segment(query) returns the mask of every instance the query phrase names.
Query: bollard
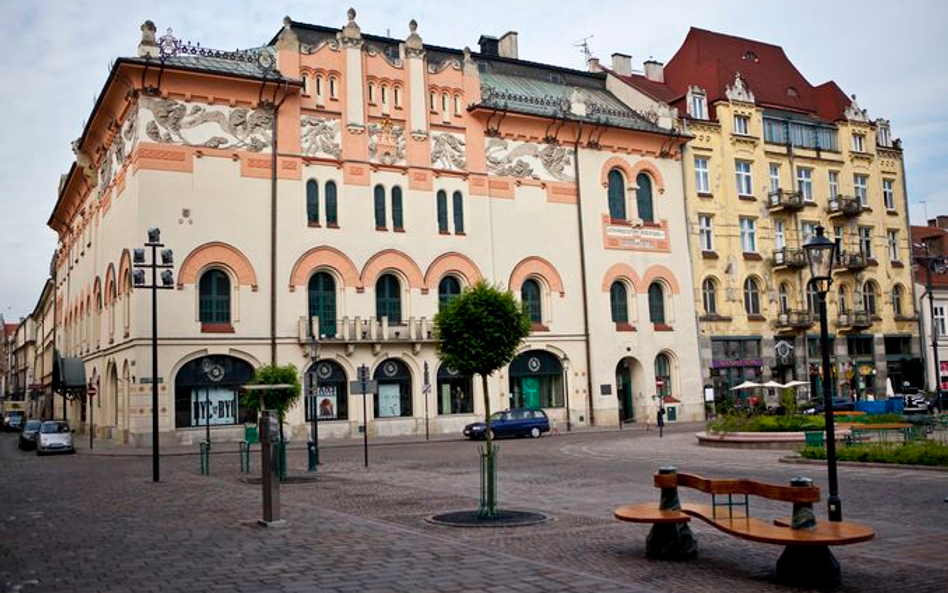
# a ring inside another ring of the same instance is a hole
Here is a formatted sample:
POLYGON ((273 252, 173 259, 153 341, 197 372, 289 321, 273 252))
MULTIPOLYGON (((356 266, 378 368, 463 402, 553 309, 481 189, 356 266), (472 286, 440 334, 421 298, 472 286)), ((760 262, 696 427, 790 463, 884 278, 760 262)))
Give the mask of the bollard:
POLYGON ((276 454, 277 471, 280 482, 285 482, 287 478, 286 442, 280 441, 274 443, 277 455, 276 454))
MULTIPOLYGON (((806 503, 794 502, 791 520, 791 529, 815 529, 817 522, 812 503, 806 503)), ((802 476, 791 480, 790 484, 794 487, 809 487, 813 486, 813 480, 802 476)))
MULTIPOLYGON (((779 581, 793 585, 812 588, 838 585, 841 579, 841 566, 827 545, 787 545, 777 562, 776 573, 779 581)), ((812 503, 800 503, 794 502, 791 528, 795 530, 817 529, 817 522, 812 503)), ((791 480, 791 487, 812 487, 813 480, 805 477, 798 477, 791 480)))
MULTIPOLYGON (((690 558, 696 555, 698 551, 697 541, 689 526, 685 523, 657 523, 652 526, 646 540, 646 553, 648 557, 655 558, 678 559, 690 558)), ((677 488, 677 468, 672 466, 659 467, 658 474, 673 478, 673 485, 669 486, 662 485, 660 497, 659 509, 681 511, 681 506, 677 488)))
POLYGON ((210 443, 207 441, 200 441, 200 469, 202 475, 209 475, 209 465, 210 443))
POLYGON ((313 472, 318 472, 318 455, 315 441, 310 440, 308 443, 308 471, 313 472))
POLYGON ((250 443, 246 441, 241 441, 239 444, 240 469, 241 473, 245 473, 249 474, 251 470, 250 453, 250 443))

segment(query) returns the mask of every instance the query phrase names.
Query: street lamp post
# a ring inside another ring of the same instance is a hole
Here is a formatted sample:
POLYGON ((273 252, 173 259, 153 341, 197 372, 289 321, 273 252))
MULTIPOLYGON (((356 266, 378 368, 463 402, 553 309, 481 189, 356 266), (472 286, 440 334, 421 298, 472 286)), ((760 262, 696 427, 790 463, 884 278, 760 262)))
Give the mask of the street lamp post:
POLYGON ((148 239, 144 247, 151 247, 151 263, 146 263, 145 248, 134 248, 133 253, 133 263, 136 267, 133 272, 133 283, 136 288, 150 288, 152 292, 152 429, 153 482, 158 482, 160 478, 159 447, 158 360, 157 337, 157 290, 162 289, 173 289, 174 282, 173 265, 173 254, 171 249, 162 249, 160 254, 161 258, 159 263, 157 249, 165 246, 160 241, 160 229, 151 227, 147 232, 148 239), (145 269, 151 269, 151 285, 146 285, 145 269), (158 269, 163 269, 160 276, 162 283, 158 282, 158 269))
POLYGON ((318 424, 319 406, 318 365, 320 353, 319 330, 319 326, 314 324, 313 333, 313 338, 310 344, 312 365, 310 375, 310 393, 306 395, 311 398, 310 410, 312 415, 312 441, 310 447, 311 452, 310 471, 317 471, 317 467, 320 463, 319 456, 318 424))
POLYGON ((564 374, 565 406, 566 404, 566 426, 567 432, 571 432, 571 412, 570 403, 569 380, 569 376, 570 360, 567 355, 563 357, 562 363, 564 374))
POLYGON ((816 227, 816 234, 807 240, 804 247, 811 274, 810 282, 818 294, 820 323, 820 345, 822 354, 823 376, 823 395, 826 436, 827 465, 829 486, 828 509, 828 517, 831 522, 842 522, 841 500, 838 493, 836 450, 831 384, 832 376, 830 365, 826 296, 832 284, 832 273, 838 244, 824 236, 824 229, 821 225, 816 227))

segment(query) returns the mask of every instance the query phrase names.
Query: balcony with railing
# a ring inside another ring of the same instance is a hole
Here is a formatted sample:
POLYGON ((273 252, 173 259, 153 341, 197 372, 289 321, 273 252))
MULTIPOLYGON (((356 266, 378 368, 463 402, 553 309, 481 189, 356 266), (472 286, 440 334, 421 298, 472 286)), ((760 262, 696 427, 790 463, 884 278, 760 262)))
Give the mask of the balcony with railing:
POLYGON ((804 268, 808 265, 805 253, 802 249, 784 247, 773 251, 773 266, 776 268, 804 268))
POLYGON ((862 213, 865 209, 858 197, 850 196, 836 196, 829 199, 827 210, 831 218, 836 217, 852 217, 857 216, 862 213))
POLYGON ((790 211, 797 211, 803 209, 806 205, 802 194, 798 191, 790 191, 781 189, 768 193, 768 207, 771 212, 790 211))
POLYGON ((315 340, 313 328, 319 328, 319 341, 323 343, 339 343, 352 346, 358 343, 377 344, 392 342, 412 343, 417 351, 421 344, 433 342, 433 321, 423 317, 419 318, 411 317, 399 323, 390 323, 388 317, 344 317, 332 323, 321 322, 319 317, 308 318, 301 315, 298 324, 298 339, 300 344, 308 344, 315 340))
POLYGON ((791 330, 806 329, 811 328, 814 322, 812 314, 806 310, 789 310, 778 314, 775 325, 778 330, 791 330))
POLYGON ((868 312, 864 310, 855 310, 844 313, 840 313, 837 321, 837 325, 840 330, 859 330, 871 327, 873 322, 872 315, 868 312))
POLYGON ((861 251, 856 251, 852 252, 844 252, 840 257, 841 268, 836 268, 852 272, 857 272, 866 268, 869 264, 869 259, 865 252, 861 251))

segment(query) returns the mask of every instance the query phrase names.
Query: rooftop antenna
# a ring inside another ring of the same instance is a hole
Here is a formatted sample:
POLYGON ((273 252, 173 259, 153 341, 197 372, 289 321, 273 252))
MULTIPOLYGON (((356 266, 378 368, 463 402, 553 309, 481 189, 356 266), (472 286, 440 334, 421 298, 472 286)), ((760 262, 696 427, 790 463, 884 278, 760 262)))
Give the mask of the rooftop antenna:
POLYGON ((590 35, 574 43, 574 47, 579 47, 584 55, 585 60, 584 65, 592 58, 592 53, 589 44, 588 40, 593 38, 595 35, 590 35))

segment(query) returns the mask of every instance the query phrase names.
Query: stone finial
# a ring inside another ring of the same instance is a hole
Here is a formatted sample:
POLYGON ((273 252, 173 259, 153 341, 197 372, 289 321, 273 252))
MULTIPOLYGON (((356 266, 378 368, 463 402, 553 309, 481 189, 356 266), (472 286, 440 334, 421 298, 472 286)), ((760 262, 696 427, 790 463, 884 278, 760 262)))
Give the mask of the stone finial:
POLYGON ((350 7, 347 12, 348 22, 342 29, 339 35, 339 39, 346 45, 356 45, 360 44, 362 39, 360 27, 358 25, 355 21, 356 13, 355 9, 350 7))
POLYGON ((416 19, 411 19, 409 23, 409 34, 405 41, 405 48, 407 56, 420 56, 422 53, 424 48, 422 38, 417 32, 418 25, 416 19))
POLYGON ((283 18, 283 28, 279 33, 276 45, 277 49, 282 50, 298 51, 299 47, 299 40, 292 28, 292 18, 288 15, 283 18))
POLYGON ((288 29, 290 28, 292 24, 292 20, 290 16, 286 15, 287 16, 284 16, 282 23, 283 21, 284 28, 288 29))
POLYGON ((352 7, 351 7, 347 10, 348 24, 355 24, 354 20, 356 16, 356 10, 352 7))
POLYGON ((156 36, 156 27, 153 21, 147 20, 142 23, 140 28, 141 32, 141 40, 138 47, 138 57, 158 57, 159 54, 156 36))
POLYGON ((868 117, 867 110, 861 109, 857 101, 856 94, 851 94, 851 104, 845 109, 844 114, 847 119, 851 121, 867 122, 869 121, 868 117))
POLYGON ((735 77, 734 84, 726 87, 725 95, 729 100, 734 101, 748 103, 755 103, 755 98, 753 94, 747 86, 745 81, 739 72, 735 72, 735 77))

